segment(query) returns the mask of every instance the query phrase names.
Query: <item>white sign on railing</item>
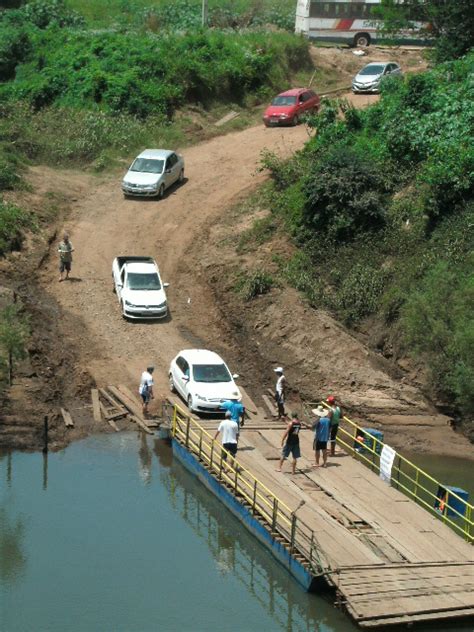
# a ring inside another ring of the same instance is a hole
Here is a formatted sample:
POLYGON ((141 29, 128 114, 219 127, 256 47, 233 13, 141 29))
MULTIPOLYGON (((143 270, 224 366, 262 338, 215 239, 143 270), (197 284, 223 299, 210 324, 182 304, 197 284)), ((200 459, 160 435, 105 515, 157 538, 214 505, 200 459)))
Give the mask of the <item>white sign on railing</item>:
POLYGON ((390 446, 385 444, 382 450, 380 458, 380 472, 379 477, 390 485, 391 479, 391 473, 394 460, 396 455, 396 451, 390 446))

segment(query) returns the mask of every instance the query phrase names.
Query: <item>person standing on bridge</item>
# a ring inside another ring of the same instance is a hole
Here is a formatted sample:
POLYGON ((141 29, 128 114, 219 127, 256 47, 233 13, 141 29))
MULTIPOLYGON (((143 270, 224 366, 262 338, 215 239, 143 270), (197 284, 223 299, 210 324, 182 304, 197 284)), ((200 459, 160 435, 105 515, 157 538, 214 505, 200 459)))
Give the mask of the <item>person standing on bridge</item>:
POLYGON ((326 400, 331 409, 332 412, 330 428, 330 455, 333 456, 335 455, 336 440, 340 421, 343 415, 342 411, 339 405, 338 405, 334 396, 329 395, 326 400))
POLYGON ((288 458, 291 453, 293 457, 292 466, 292 474, 295 475, 297 460, 301 455, 300 448, 299 435, 301 428, 301 423, 298 417, 297 413, 292 413, 291 418, 287 426, 287 428, 282 438, 282 453, 278 468, 276 471, 281 472, 284 460, 288 458))
POLYGON ((280 419, 286 417, 285 408, 285 404, 287 385, 286 377, 284 376, 283 367, 277 367, 274 371, 278 376, 275 388, 275 399, 277 406, 278 410, 278 414, 277 418, 280 419))
POLYGON ((331 409, 324 410, 322 406, 317 407, 319 408, 313 410, 312 412, 317 415, 317 419, 313 423, 313 429, 315 433, 314 437, 313 446, 315 453, 315 462, 314 467, 319 467, 320 463, 320 456, 321 450, 323 457, 323 467, 327 467, 327 446, 330 436, 330 428, 332 413, 331 409))
POLYGON ((141 397, 142 401, 142 407, 143 415, 145 418, 148 414, 148 407, 150 399, 154 399, 153 389, 154 383, 153 378, 154 366, 148 366, 146 370, 142 373, 141 378, 139 389, 139 393, 141 397))
POLYGON ((244 425, 245 409, 241 402, 234 398, 234 399, 224 401, 221 406, 226 412, 230 412, 230 418, 240 427, 244 425))
POLYGON ((65 279, 68 280, 72 265, 72 253, 74 249, 71 242, 70 242, 68 233, 66 231, 63 235, 63 241, 61 241, 58 247, 59 261, 59 269, 60 273, 59 282, 62 282, 64 280, 63 275, 65 272, 65 279))
POLYGON ((231 417, 231 411, 227 410, 225 414, 225 418, 219 425, 214 437, 215 441, 220 433, 222 433, 222 445, 224 449, 222 453, 222 458, 227 461, 227 453, 230 453, 232 457, 231 465, 233 465, 233 460, 236 456, 238 443, 238 436, 239 426, 231 417))

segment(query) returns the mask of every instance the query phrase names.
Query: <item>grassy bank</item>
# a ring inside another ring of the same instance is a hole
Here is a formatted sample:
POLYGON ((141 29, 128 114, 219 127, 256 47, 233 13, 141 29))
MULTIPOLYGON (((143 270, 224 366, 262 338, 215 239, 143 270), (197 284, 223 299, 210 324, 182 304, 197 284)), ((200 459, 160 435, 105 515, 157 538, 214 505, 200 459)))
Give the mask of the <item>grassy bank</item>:
POLYGON ((306 295, 313 306, 329 308, 344 323, 368 334, 372 343, 388 357, 414 356, 422 369, 434 400, 447 405, 471 427, 474 416, 474 279, 472 273, 474 262, 474 97, 470 78, 474 70, 474 55, 439 66, 430 72, 385 84, 381 102, 365 111, 355 110, 345 102, 329 102, 312 122, 318 133, 291 162, 281 162, 271 155, 264 160, 274 179, 267 200, 274 214, 250 238, 275 230, 275 222, 291 234, 297 249, 291 258, 279 258, 280 273, 306 295))

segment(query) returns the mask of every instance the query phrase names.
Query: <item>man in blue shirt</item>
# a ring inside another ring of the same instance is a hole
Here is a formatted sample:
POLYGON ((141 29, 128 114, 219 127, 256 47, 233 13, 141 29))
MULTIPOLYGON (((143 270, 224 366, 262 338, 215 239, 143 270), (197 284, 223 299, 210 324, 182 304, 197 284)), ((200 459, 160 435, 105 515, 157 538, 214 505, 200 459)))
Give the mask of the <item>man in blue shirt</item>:
POLYGON ((244 425, 244 419, 245 409, 243 405, 238 400, 234 399, 233 400, 229 400, 222 402, 221 406, 225 411, 229 411, 231 420, 237 423, 239 427, 244 425))
POLYGON ((315 433, 313 445, 315 453, 315 463, 314 467, 319 467, 320 461, 320 456, 321 450, 323 455, 323 467, 327 467, 327 446, 330 436, 330 427, 332 414, 332 410, 326 410, 321 417, 317 418, 313 423, 313 429, 315 433))

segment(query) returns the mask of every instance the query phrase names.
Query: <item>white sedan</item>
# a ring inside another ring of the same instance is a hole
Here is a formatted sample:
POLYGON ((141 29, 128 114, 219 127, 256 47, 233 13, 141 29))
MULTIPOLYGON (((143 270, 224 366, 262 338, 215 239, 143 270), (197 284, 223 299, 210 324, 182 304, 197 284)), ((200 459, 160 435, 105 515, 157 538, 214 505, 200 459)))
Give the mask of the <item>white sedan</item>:
POLYGON ((186 402, 191 412, 222 412, 222 402, 232 399, 241 401, 242 396, 234 380, 239 375, 232 375, 225 363, 219 355, 211 351, 200 349, 188 349, 180 352, 171 362, 169 370, 169 384, 171 392, 177 392, 186 402))
POLYGON ((133 196, 146 197, 163 197, 165 190, 177 182, 181 184, 184 180, 184 160, 182 156, 170 150, 156 149, 147 149, 140 154, 132 163, 122 182, 122 190, 125 197, 133 196))

